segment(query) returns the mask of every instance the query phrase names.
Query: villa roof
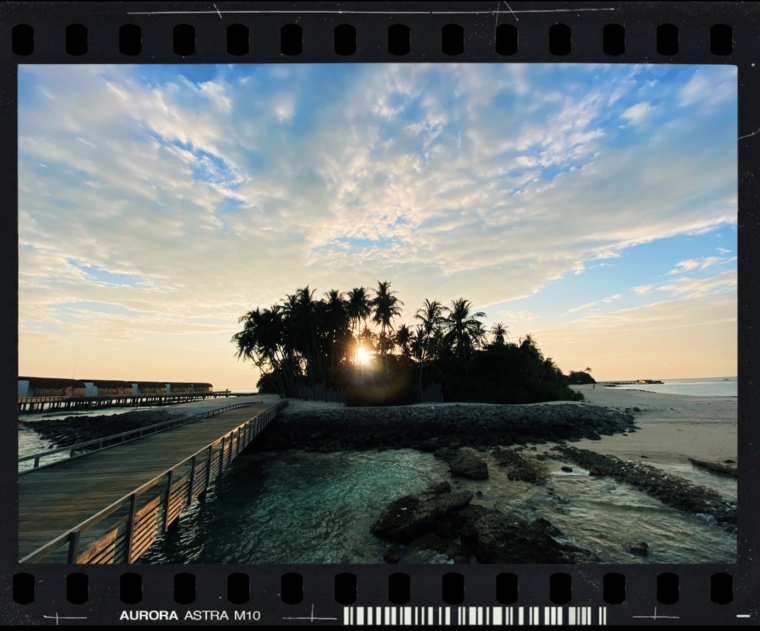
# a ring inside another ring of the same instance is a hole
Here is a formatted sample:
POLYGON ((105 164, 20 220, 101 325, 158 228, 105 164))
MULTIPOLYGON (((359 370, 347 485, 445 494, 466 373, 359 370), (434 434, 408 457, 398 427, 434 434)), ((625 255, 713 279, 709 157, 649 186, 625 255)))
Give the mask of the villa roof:
POLYGON ((99 380, 83 379, 82 382, 88 382, 93 383, 96 387, 107 388, 122 388, 126 387, 131 388, 132 386, 132 382, 116 380, 99 380))
POLYGON ((79 388, 84 388, 85 386, 84 382, 80 380, 61 378, 51 378, 33 377, 19 376, 19 380, 28 380, 32 386, 38 388, 66 388, 70 387, 79 388))

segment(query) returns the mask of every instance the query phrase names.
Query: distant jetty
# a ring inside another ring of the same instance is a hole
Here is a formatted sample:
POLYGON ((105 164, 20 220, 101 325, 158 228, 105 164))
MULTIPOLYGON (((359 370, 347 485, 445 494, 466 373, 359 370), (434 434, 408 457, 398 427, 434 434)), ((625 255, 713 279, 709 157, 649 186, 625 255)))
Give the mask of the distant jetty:
POLYGON ((638 385, 659 384, 663 384, 664 382, 660 380, 646 379, 638 379, 640 380, 626 381, 612 381, 596 382, 600 385, 612 387, 620 385, 638 385))
POLYGON ((119 407, 168 405, 209 398, 224 397, 231 396, 230 390, 214 391, 212 384, 203 382, 188 383, 182 382, 163 382, 96 380, 81 380, 61 378, 48 378, 19 376, 18 381, 18 391, 17 408, 18 413, 26 413, 46 411, 72 411, 119 407))

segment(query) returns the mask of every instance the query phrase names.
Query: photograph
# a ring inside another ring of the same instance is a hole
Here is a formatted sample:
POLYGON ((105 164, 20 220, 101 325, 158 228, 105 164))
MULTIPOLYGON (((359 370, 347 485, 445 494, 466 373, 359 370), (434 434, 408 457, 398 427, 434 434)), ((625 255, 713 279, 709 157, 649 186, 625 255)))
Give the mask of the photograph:
POLYGON ((271 64, 22 64, 18 65, 18 558, 21 563, 96 564, 733 564, 737 562, 738 397, 737 256, 738 242, 737 69, 734 65, 521 63, 279 63, 271 64))

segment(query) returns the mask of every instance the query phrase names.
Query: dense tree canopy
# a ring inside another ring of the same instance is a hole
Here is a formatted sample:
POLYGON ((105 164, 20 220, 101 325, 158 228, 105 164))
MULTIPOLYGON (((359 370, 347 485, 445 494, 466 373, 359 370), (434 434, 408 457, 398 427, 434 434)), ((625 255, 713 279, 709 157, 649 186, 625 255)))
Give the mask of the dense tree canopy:
POLYGON ((527 335, 516 343, 508 342, 508 327, 499 321, 487 331, 482 322, 484 312, 475 312, 469 299, 458 298, 446 306, 436 300, 425 299, 413 318, 420 324, 393 326, 401 316, 403 303, 387 281, 378 281, 376 290, 357 287, 345 293, 333 288, 317 300, 316 291, 307 285, 268 308, 256 308, 239 318, 244 328, 232 337, 238 359, 251 360, 262 373, 258 388, 286 397, 296 395, 300 386, 306 385, 348 389, 372 386, 388 394, 388 400, 409 401, 414 383, 421 386, 431 381, 441 383, 446 400, 513 403, 576 399, 581 397, 567 388, 568 383, 594 383, 588 369, 565 376, 550 357, 545 359, 533 336, 527 335))

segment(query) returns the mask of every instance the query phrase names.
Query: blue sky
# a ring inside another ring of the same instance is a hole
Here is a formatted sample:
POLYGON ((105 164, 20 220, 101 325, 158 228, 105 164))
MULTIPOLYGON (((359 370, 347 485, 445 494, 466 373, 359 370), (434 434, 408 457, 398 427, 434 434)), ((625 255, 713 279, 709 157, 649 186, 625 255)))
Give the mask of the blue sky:
POLYGON ((102 378, 181 379, 210 381, 221 387, 245 387, 256 381, 249 368, 235 362, 229 342, 240 315, 254 306, 267 306, 306 283, 322 292, 390 280, 405 305, 403 320, 409 322, 425 297, 448 303, 462 295, 487 314, 487 324, 505 322, 513 340, 530 332, 564 370, 593 366, 596 377, 612 379, 736 375, 737 109, 736 67, 679 65, 465 64, 293 65, 145 66, 20 66, 19 76, 20 363, 22 372, 66 376, 73 365, 102 378))

